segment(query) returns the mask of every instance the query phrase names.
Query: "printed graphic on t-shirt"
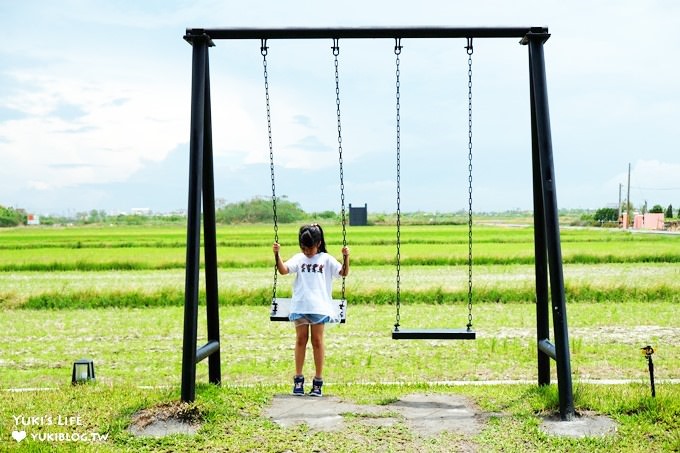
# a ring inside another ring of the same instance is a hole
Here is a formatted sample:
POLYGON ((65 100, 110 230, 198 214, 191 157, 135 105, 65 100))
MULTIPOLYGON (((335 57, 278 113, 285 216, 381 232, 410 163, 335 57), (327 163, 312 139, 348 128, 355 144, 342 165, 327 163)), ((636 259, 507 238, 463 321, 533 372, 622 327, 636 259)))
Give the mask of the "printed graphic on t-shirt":
POLYGON ((301 267, 301 271, 302 273, 306 272, 311 273, 319 273, 323 274, 324 265, 322 264, 302 264, 301 267))
POLYGON ((339 319, 339 311, 337 306, 332 303, 332 280, 339 277, 341 265, 333 256, 322 252, 311 258, 306 256, 302 253, 298 253, 285 263, 291 273, 295 273, 295 279, 293 283, 293 295, 290 309, 291 313, 308 314, 315 314, 332 317, 331 319, 339 319))

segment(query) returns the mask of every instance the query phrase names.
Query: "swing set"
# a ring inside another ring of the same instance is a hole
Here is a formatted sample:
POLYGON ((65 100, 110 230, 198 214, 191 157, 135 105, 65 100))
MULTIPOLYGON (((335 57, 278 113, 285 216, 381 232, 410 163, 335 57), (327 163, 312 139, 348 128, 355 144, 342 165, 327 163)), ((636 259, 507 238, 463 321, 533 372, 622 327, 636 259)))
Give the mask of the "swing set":
MULTIPOLYGON (((396 273, 396 316, 392 339, 471 340, 477 338, 472 323, 472 61, 474 38, 519 38, 529 51, 535 258, 538 385, 550 385, 550 358, 556 362, 561 420, 572 420, 574 413, 566 308, 554 174, 543 46, 550 35, 546 27, 488 28, 410 27, 406 28, 371 28, 217 29, 187 29, 184 39, 192 45, 192 85, 186 269, 181 399, 188 402, 195 400, 196 363, 208 358, 209 383, 219 384, 221 379, 214 184, 208 48, 214 46, 214 40, 259 39, 263 62, 271 177, 274 239, 278 243, 278 227, 270 98, 267 68, 268 39, 332 39, 335 73, 342 235, 343 246, 347 244, 339 75, 339 39, 391 38, 395 40, 396 70, 396 156, 397 208, 396 273), (400 262, 401 209, 400 202, 400 72, 401 40, 412 38, 465 38, 468 66, 468 310, 466 327, 461 329, 401 329, 400 262), (208 342, 197 348, 198 295, 200 258, 201 212, 203 219, 207 330, 208 342), (552 306, 554 343, 550 341, 550 302, 552 306)), ((277 297, 277 272, 274 268, 270 321, 288 321, 290 299, 277 297)), ((333 299, 342 313, 341 322, 345 322, 347 303, 344 278, 341 299, 333 299)))
MULTIPOLYGON (((338 40, 334 38, 332 50, 334 57, 337 125, 338 135, 338 154, 340 185, 341 220, 342 232, 342 243, 343 247, 347 245, 346 218, 344 187, 344 177, 341 120, 339 77, 339 63, 338 58, 340 49, 338 40)), ((274 230, 274 242, 279 242, 278 229, 277 204, 273 144, 271 122, 271 112, 267 66, 267 58, 268 50, 266 39, 261 39, 261 53, 263 57, 265 95, 266 105, 271 180, 272 184, 272 206, 274 230)), ((277 298, 277 282, 278 272, 275 264, 274 271, 270 317, 270 321, 289 321, 290 307, 292 302, 292 298, 277 298)), ((333 303, 337 308, 340 315, 340 323, 345 323, 347 303, 346 298, 346 281, 344 275, 342 279, 341 299, 333 299, 333 303)))
MULTIPOLYGON (((392 339, 438 339, 442 340, 459 339, 476 339, 476 334, 472 328, 472 61, 473 47, 472 38, 467 39, 466 51, 468 56, 468 322, 465 329, 401 329, 401 293, 400 289, 401 277, 400 273, 401 265, 401 202, 400 171, 401 167, 400 112, 400 56, 402 51, 401 38, 395 38, 394 52, 396 56, 396 183, 396 219, 396 316, 392 339)), ((341 218, 343 246, 347 246, 346 233, 346 226, 342 145, 342 137, 338 56, 340 51, 338 39, 333 39, 332 51, 334 58, 337 125, 338 135, 338 154, 340 181, 341 218)), ((275 171, 271 119, 271 111, 267 65, 268 48, 265 38, 261 40, 261 53, 263 57, 265 95, 272 190, 272 204, 274 231, 274 241, 279 242, 276 198, 275 171)), ((270 321, 289 321, 291 298, 277 298, 277 269, 274 265, 274 272, 270 321)), ((345 277, 342 277, 342 299, 334 299, 333 304, 337 306, 340 317, 340 323, 345 323, 347 303, 345 277)))

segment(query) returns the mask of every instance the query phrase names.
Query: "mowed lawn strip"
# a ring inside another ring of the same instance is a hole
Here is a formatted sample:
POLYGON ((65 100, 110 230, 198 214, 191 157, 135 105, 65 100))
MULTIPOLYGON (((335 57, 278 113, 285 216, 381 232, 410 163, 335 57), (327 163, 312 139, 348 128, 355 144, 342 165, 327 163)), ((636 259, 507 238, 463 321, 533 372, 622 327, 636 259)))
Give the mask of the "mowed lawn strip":
MULTIPOLYGON (((85 357, 94 359, 98 381, 115 385, 133 383, 146 386, 177 385, 180 377, 183 316, 183 307, 115 308, 76 310, 5 310, 0 318, 0 352, 0 388, 52 387, 69 381, 73 360, 85 357)), ((395 341, 389 336, 396 317, 393 306, 349 306, 347 325, 329 326, 327 332, 327 378, 329 382, 430 382, 453 380, 534 380, 536 373, 535 316, 533 304, 479 304, 473 307, 473 322, 479 338, 474 341, 395 341)), ((581 303, 568 306, 573 371, 576 378, 647 380, 647 365, 639 349, 648 344, 656 348, 655 362, 657 379, 680 379, 680 352, 675 346, 680 340, 680 330, 675 320, 677 304, 658 301, 642 303, 581 303)), ((268 307, 226 306, 221 309, 221 329, 223 377, 227 382, 242 384, 276 384, 290 381, 295 333, 289 323, 270 323, 268 307)), ((402 306, 401 322, 402 328, 462 328, 468 320, 465 305, 415 305, 402 306)), ((207 379, 207 364, 198 365, 198 379, 207 379)), ((199 324, 199 343, 205 340, 203 316, 199 324)))

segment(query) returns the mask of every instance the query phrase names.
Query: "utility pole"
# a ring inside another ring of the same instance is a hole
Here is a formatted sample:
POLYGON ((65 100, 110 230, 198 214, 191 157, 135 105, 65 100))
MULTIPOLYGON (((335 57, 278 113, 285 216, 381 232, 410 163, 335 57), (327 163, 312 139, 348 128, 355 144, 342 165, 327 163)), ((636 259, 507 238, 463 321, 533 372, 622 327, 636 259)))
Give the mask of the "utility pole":
POLYGON ((627 205, 627 214, 626 229, 630 226, 631 218, 631 212, 630 191, 630 181, 631 169, 631 165, 629 162, 628 171, 627 192, 627 199, 626 197, 627 205))
MULTIPOLYGON (((623 184, 619 183, 618 206, 618 213, 617 220, 621 220, 622 222, 622 202, 621 198, 622 192, 622 185, 623 184)), ((622 224, 621 222, 621 226, 623 226, 622 224)))

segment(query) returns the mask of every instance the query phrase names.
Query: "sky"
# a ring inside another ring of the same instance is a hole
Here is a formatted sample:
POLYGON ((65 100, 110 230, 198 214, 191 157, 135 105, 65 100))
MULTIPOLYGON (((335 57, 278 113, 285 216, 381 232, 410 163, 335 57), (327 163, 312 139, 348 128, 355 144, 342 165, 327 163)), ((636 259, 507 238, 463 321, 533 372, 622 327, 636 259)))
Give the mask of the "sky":
MULTIPOLYGON (((558 208, 591 209, 616 206, 620 195, 626 197, 630 163, 630 200, 636 208, 644 204, 680 207, 680 3, 674 0, 522 1, 483 0, 462 2, 448 0, 388 1, 261 0, 256 2, 168 0, 72 1, 0 0, 0 23, 5 34, 0 42, 0 204, 39 214, 72 214, 96 209, 118 214, 142 207, 161 213, 187 208, 192 47, 182 38, 187 28, 342 27, 397 26, 502 27, 547 26, 552 37, 544 44, 558 208)), ((402 211, 450 212, 467 209, 468 185, 468 62, 463 39, 403 39, 400 60, 400 198, 402 211)), ((341 209, 335 79, 331 40, 270 40, 267 63, 277 195, 298 203, 308 213, 341 209)), ((514 39, 474 39, 473 69, 473 211, 532 210, 528 51, 514 39)), ((396 211, 396 95, 394 39, 340 40, 339 75, 345 203, 387 213, 396 211)), ((219 40, 210 51, 210 64, 216 196, 227 203, 272 196, 262 55, 259 40, 219 40)))

